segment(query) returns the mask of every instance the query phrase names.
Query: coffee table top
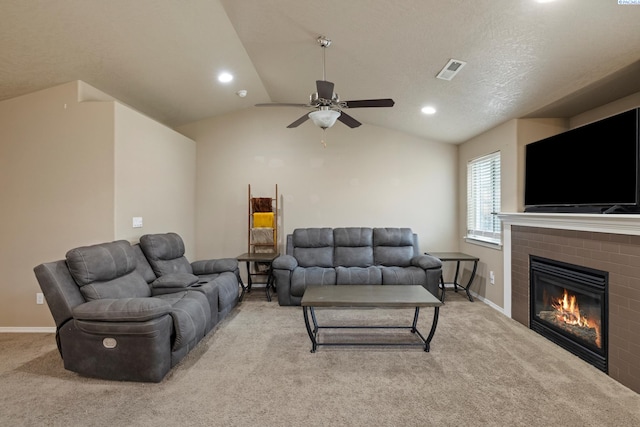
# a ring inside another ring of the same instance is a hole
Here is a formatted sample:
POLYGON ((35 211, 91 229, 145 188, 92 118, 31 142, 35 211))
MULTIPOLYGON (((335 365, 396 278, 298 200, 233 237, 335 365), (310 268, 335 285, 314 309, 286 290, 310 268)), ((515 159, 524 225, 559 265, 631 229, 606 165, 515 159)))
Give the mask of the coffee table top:
POLYGON ((385 308, 426 307, 437 307, 444 304, 423 287, 418 285, 327 285, 323 286, 308 286, 301 301, 301 306, 316 307, 374 307, 385 308))

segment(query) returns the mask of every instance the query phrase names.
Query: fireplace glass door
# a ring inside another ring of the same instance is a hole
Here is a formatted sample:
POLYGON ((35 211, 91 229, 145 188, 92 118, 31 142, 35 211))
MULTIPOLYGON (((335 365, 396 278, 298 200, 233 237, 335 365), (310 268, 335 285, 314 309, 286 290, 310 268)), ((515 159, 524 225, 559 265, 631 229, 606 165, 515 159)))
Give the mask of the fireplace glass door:
POLYGON ((539 257, 531 256, 530 261, 530 322, 531 328, 566 349, 606 372, 607 368, 607 291, 608 273, 602 271, 539 257))

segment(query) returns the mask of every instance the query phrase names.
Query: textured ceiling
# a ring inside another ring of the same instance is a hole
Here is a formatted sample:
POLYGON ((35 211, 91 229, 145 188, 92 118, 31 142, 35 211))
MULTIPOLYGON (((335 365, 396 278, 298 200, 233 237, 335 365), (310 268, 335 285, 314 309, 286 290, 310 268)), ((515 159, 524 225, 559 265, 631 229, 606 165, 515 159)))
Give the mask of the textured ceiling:
MULTIPOLYGON (((364 123, 373 123, 436 141, 460 143, 503 122, 518 117, 570 117, 640 90, 640 6, 618 5, 616 0, 563 0, 542 4, 532 0, 191 0, 186 2, 177 0, 1 0, 0 5, 0 101, 78 78, 171 127, 267 102, 305 103, 315 88, 315 80, 322 79, 322 51, 315 39, 324 34, 334 42, 326 51, 326 79, 332 81, 342 100, 392 97, 397 104, 392 108, 349 110, 349 114, 364 123), (437 80, 435 76, 451 57, 468 63, 452 81, 437 80), (235 76, 234 82, 223 86, 214 79, 221 70, 230 70, 235 76), (420 107, 430 104, 438 109, 436 116, 421 115, 420 107), (246 99, 234 95, 240 88, 249 91, 246 99)), ((291 122, 305 111, 291 107, 291 122)))

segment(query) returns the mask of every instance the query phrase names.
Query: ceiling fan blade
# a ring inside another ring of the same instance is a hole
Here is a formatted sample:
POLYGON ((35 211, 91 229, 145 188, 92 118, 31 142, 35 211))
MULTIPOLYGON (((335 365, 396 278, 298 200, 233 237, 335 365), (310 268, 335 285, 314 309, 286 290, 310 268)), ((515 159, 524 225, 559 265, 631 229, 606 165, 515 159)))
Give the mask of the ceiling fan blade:
POLYGON ((304 115, 286 127, 289 128, 293 128, 297 127, 304 122, 309 119, 308 114, 306 114, 304 115))
POLYGON ((318 97, 324 99, 331 100, 333 97, 334 83, 328 81, 322 80, 318 80, 316 81, 318 97))
POLYGON ((368 100, 361 100, 345 101, 346 108, 356 108, 379 107, 391 107, 396 103, 391 99, 372 99, 368 100))
POLYGON ((306 104, 286 103, 262 103, 258 104, 255 104, 256 107, 267 107, 276 106, 281 107, 279 106, 286 107, 308 107, 310 106, 306 104))
POLYGON ((349 115, 341 111, 341 113, 338 119, 340 121, 351 128, 355 128, 360 126, 362 124, 361 123, 349 115))

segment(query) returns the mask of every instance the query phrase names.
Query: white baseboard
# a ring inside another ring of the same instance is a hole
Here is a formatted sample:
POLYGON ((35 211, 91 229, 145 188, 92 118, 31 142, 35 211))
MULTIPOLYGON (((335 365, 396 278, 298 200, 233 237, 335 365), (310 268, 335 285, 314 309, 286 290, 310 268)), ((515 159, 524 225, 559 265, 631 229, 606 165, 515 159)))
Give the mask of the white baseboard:
POLYGON ((497 311, 504 315, 504 309, 500 307, 491 301, 479 295, 472 291, 469 293, 471 293, 473 297, 488 305, 497 311))
POLYGON ((0 327, 0 333, 56 333, 56 328, 54 327, 0 327))

